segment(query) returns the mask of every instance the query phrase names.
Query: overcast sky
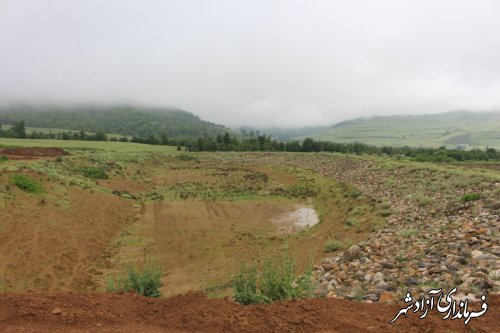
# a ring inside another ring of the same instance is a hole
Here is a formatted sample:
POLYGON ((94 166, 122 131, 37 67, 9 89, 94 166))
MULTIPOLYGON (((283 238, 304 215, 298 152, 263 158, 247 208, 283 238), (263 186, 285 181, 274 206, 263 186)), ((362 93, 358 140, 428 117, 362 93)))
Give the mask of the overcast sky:
POLYGON ((208 120, 228 125, 286 126, 325 125, 360 116, 391 114, 433 113, 459 109, 491 110, 500 108, 500 1, 470 0, 365 1, 219 0, 136 0, 0 0, 0 102, 92 102, 105 103, 128 102, 181 107, 208 120))

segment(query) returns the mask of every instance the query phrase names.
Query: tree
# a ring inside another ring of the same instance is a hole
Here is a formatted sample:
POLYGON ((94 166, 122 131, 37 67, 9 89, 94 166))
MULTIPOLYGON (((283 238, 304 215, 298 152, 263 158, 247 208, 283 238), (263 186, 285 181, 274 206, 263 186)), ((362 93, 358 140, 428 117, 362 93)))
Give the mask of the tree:
POLYGON ((14 137, 20 139, 26 139, 27 137, 27 135, 25 129, 25 124, 24 120, 22 120, 14 124, 11 130, 13 134, 14 137))
POLYGON ((95 140, 98 141, 107 141, 107 137, 106 134, 102 133, 103 132, 99 132, 95 134, 95 140))

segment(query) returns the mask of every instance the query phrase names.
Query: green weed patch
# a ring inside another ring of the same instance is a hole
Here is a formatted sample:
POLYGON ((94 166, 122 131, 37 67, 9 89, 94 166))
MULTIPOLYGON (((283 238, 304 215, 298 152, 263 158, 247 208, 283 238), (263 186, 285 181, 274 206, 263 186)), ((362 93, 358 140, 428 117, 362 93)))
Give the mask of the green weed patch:
POLYGON ((32 193, 39 193, 43 192, 43 186, 37 181, 25 175, 17 174, 13 174, 10 178, 10 183, 16 186, 24 191, 32 193))
POLYGON ((303 274, 298 276, 295 272, 296 267, 294 258, 286 253, 282 253, 274 256, 269 255, 262 259, 260 265, 253 264, 249 265, 242 264, 239 271, 233 279, 234 299, 236 302, 247 305, 248 304, 271 303, 275 301, 312 297, 315 287, 312 281, 312 265, 308 265, 303 274))
POLYGON ((464 195, 463 195, 461 199, 464 202, 476 201, 477 200, 480 198, 480 194, 478 193, 468 193, 464 195))
POLYGON ((93 179, 106 179, 109 177, 108 176, 105 171, 99 168, 93 167, 83 167, 81 173, 82 171, 83 176, 93 179))

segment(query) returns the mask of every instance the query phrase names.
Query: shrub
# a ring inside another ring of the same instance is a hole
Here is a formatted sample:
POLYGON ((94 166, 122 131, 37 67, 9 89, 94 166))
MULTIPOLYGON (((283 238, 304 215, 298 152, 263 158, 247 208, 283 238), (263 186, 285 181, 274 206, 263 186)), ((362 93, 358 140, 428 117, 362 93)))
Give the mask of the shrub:
POLYGON ((26 192, 37 193, 43 192, 43 188, 41 184, 35 180, 25 175, 15 174, 10 177, 10 180, 11 184, 15 185, 26 192))
POLYGON ((137 293, 147 297, 154 297, 156 298, 161 296, 159 289, 162 286, 161 281, 162 273, 158 265, 153 263, 148 258, 141 269, 133 266, 128 267, 125 276, 123 275, 108 277, 107 286, 107 290, 111 292, 123 292, 134 291, 137 293))
POLYGON ((242 265, 239 271, 233 279, 234 300, 242 304, 249 304, 270 303, 274 301, 312 297, 315 286, 312 281, 312 264, 309 264, 302 275, 296 275, 295 272, 296 267, 294 259, 289 255, 285 253, 272 256, 270 255, 264 258, 261 265, 242 265))
POLYGON ((468 202, 478 200, 480 198, 480 194, 479 193, 475 193, 471 192, 472 193, 468 193, 462 196, 461 200, 464 202, 468 202))
POLYGON ((357 206, 352 209, 351 214, 354 215, 361 215, 365 213, 369 208, 365 205, 361 205, 363 206, 357 206))
POLYGON ((351 226, 358 227, 360 226, 360 222, 357 219, 351 218, 350 219, 346 219, 345 223, 347 226, 351 226))
POLYGON ((420 207, 423 207, 431 205, 434 201, 434 199, 421 192, 416 192, 413 197, 420 207))
POLYGON ((404 229, 399 232, 400 236, 407 238, 411 237, 415 235, 416 235, 417 231, 416 229, 404 229))
MULTIPOLYGON (((186 153, 182 153, 177 156, 177 160, 178 159, 182 161, 197 161, 197 158, 194 156, 190 154, 186 153)), ((179 152, 179 149, 178 150, 179 152)))
POLYGON ((82 174, 86 177, 94 179, 107 179, 108 177, 104 170, 94 167, 85 167, 83 168, 82 169, 82 174))
POLYGON ((345 197, 348 197, 352 199, 356 199, 360 197, 362 193, 357 189, 349 187, 346 192, 345 195, 345 197))
POLYGON ((288 197, 299 198, 303 198, 314 197, 318 194, 316 190, 313 186, 304 184, 295 184, 290 186, 286 189, 285 195, 288 197))
POLYGON ((237 302, 246 305, 250 304, 271 303, 271 300, 267 297, 258 293, 257 281, 258 277, 258 267, 255 265, 249 266, 242 264, 239 271, 233 279, 234 299, 237 302))
POLYGON ((344 246, 345 245, 341 242, 335 239, 330 239, 325 245, 325 251, 327 252, 331 252, 342 249, 344 246))
POLYGON ((127 271, 126 291, 133 290, 139 294, 143 295, 147 297, 158 297, 161 295, 159 289, 161 286, 161 277, 162 275, 160 269, 155 265, 148 265, 143 267, 142 271, 135 267, 130 267, 127 271))
POLYGON ((8 158, 4 155, 0 155, 0 163, 8 161, 8 158))
POLYGON ((391 215, 392 213, 392 211, 387 209, 383 209, 385 210, 381 210, 379 213, 379 215, 383 217, 387 217, 391 215))

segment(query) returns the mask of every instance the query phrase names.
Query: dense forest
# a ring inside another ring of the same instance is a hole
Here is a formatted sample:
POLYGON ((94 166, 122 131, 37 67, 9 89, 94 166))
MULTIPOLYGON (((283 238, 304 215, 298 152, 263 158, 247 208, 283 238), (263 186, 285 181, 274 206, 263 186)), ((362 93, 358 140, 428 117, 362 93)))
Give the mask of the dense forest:
POLYGON ((56 128, 75 131, 83 131, 97 133, 118 134, 138 138, 156 138, 165 142, 171 139, 180 140, 193 139, 199 137, 212 137, 232 131, 224 126, 202 120, 191 113, 177 109, 170 108, 140 107, 127 105, 105 106, 74 106, 70 107, 54 106, 31 106, 20 105, 16 106, 0 107, 0 124, 7 125, 13 125, 23 120, 27 126, 38 128, 56 128))

